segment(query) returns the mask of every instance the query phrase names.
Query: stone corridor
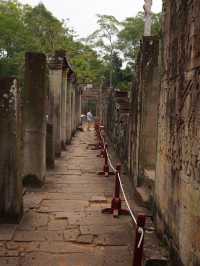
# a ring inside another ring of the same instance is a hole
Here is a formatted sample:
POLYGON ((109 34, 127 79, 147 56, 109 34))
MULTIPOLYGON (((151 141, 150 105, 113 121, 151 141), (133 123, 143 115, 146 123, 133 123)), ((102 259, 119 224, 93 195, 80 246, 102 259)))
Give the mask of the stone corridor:
POLYGON ((103 160, 96 157, 99 152, 88 149, 88 144, 95 142, 94 132, 78 132, 72 141, 72 145, 67 146, 66 152, 63 152, 61 158, 57 160, 55 169, 47 174, 46 182, 42 188, 26 188, 24 195, 24 215, 19 225, 1 225, 0 230, 0 266, 7 266, 95 266, 128 266, 132 264, 133 234, 133 226, 130 221, 129 217, 114 218, 110 215, 101 214, 101 209, 110 206, 110 202, 113 194, 114 178, 112 177, 106 178, 101 176, 97 176, 96 172, 102 168, 103 160))

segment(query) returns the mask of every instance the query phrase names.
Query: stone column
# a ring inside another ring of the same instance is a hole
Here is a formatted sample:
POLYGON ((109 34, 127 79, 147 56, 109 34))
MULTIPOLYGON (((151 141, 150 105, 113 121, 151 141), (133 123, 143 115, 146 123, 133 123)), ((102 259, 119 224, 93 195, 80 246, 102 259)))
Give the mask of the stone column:
POLYGON ((72 135, 76 134, 75 133, 75 88, 73 85, 72 91, 72 95, 71 93, 72 97, 71 95, 72 99, 72 113, 71 117, 72 121, 72 135))
POLYGON ((99 119, 102 123, 103 119, 103 113, 102 115, 103 112, 102 107, 103 109, 103 105, 102 90, 102 85, 103 85, 102 83, 100 87, 99 98, 99 107, 100 105, 99 114, 99 119))
POLYGON ((138 104, 137 121, 137 125, 136 148, 136 173, 135 178, 137 182, 135 183, 141 184, 143 177, 147 177, 150 172, 153 176, 155 172, 156 160, 157 136, 158 108, 159 103, 160 83, 160 76, 158 60, 159 58, 159 40, 155 37, 144 37, 141 46, 141 54, 139 70, 138 85, 138 104))
POLYGON ((27 53, 25 63, 25 84, 23 92, 24 102, 24 110, 23 114, 24 118, 24 127, 25 131, 24 142, 24 165, 23 169, 24 183, 26 185, 34 184, 35 185, 40 185, 44 182, 46 169, 46 107, 45 103, 46 101, 46 90, 45 86, 46 78, 46 58, 44 54, 38 53, 27 53))
POLYGON ((50 78, 50 90, 52 93, 54 101, 53 113, 53 117, 54 137, 54 144, 55 154, 58 158, 61 154, 61 100, 62 76, 62 66, 63 60, 62 58, 57 56, 53 56, 49 61, 49 66, 50 70, 49 74, 50 78))
POLYGON ((70 72, 68 72, 67 79, 67 88, 66 105, 66 144, 70 144, 71 140, 72 125, 71 120, 71 95, 72 87, 71 76, 70 72))
POLYGON ((77 87, 76 90, 76 128, 78 128, 80 124, 80 114, 81 116, 80 109, 80 88, 77 87))
POLYGON ((54 90, 52 76, 53 78, 52 71, 50 68, 49 73, 49 79, 48 86, 49 90, 48 101, 48 110, 47 127, 46 146, 46 163, 48 168, 54 168, 55 164, 55 148, 54 141, 55 137, 54 116, 54 90))
POLYGON ((63 71, 62 82, 61 99, 61 145, 63 150, 65 150, 66 136, 66 112, 67 104, 66 100, 67 94, 67 72, 65 68, 63 71))
POLYGON ((78 123, 80 124, 80 119, 82 107, 82 90, 83 89, 79 88, 79 115, 78 120, 79 118, 78 122, 79 121, 78 123))
POLYGON ((4 222, 18 222, 21 217, 23 212, 22 189, 21 169, 22 165, 22 131, 21 110, 21 106, 19 94, 19 90, 18 85, 16 79, 12 78, 0 78, 0 219, 4 222))

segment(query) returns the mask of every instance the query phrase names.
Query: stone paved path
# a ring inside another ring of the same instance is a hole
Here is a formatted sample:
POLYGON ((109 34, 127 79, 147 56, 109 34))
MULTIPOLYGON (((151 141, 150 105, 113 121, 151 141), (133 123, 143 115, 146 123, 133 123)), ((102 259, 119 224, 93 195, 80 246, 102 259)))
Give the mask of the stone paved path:
POLYGON ((45 185, 39 189, 32 189, 25 194, 24 199, 24 203, 25 211, 23 219, 19 225, 0 225, 0 266, 69 266, 131 266, 132 256, 131 252, 133 243, 133 228, 129 217, 121 217, 117 219, 109 215, 101 214, 101 209, 110 206, 110 201, 112 196, 114 183, 114 177, 108 178, 97 176, 96 172, 102 168, 103 160, 96 157, 98 152, 87 149, 87 144, 95 142, 93 132, 79 132, 65 152, 63 152, 62 157, 57 161, 55 170, 48 173, 45 185))

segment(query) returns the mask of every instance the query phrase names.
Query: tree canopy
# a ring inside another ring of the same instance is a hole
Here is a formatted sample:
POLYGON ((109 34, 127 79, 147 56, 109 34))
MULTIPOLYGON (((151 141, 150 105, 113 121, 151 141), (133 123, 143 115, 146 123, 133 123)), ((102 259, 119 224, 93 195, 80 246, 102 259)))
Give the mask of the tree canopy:
MULTIPOLYGON (((143 12, 139 12, 135 17, 129 17, 125 19, 122 23, 122 30, 119 32, 118 37, 118 44, 119 49, 123 52, 125 60, 129 61, 128 62, 133 64, 136 60, 138 50, 144 31, 144 14, 143 12)), ((156 35, 160 38, 161 32, 161 14, 159 13, 157 14, 152 14, 152 35, 156 35)))
MULTIPOLYGON (((65 49, 77 74, 78 79, 80 83, 86 83, 101 84, 103 79, 105 85, 127 90, 130 86, 134 62, 135 62, 140 41, 142 37, 144 29, 144 15, 141 11, 137 16, 127 18, 121 22, 111 15, 97 15, 97 20, 98 28, 83 41, 77 39, 76 34, 69 25, 68 21, 58 19, 41 3, 34 7, 27 5, 20 4, 17 0, 0 0, 0 76, 13 75, 23 78, 24 60, 25 52, 42 52, 48 55, 53 54, 55 50, 65 49)), ((153 34, 160 35, 160 14, 153 14, 152 21, 152 30, 153 34)))
POLYGON ((75 40, 75 32, 67 25, 66 21, 61 21, 54 17, 52 13, 47 10, 45 6, 41 3, 34 7, 34 8, 28 5, 23 5, 16 1, 0 1, 0 33, 1 31, 0 40, 0 75, 14 75, 21 77, 23 70, 25 52, 29 51, 36 52, 42 52, 48 55, 54 53, 54 50, 65 49, 76 70, 77 75, 80 83, 94 82, 93 83, 98 82, 101 71, 101 60, 97 58, 97 53, 90 47, 85 45, 79 41, 75 40))

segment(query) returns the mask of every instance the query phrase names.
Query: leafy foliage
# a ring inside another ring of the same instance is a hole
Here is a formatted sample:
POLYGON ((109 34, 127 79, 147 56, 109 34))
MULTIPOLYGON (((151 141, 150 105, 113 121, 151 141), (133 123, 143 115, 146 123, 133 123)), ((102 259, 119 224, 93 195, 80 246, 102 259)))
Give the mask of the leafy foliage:
MULTIPOLYGON (((135 62, 138 50, 140 43, 140 39, 141 41, 144 31, 144 14, 143 12, 139 12, 136 16, 137 17, 129 17, 125 19, 122 23, 123 28, 118 35, 118 48, 123 51, 125 59, 131 64, 135 62)), ((160 22, 161 18, 161 14, 159 13, 157 14, 153 14, 152 17, 152 35, 155 35, 160 36, 161 32, 161 24, 160 22)))
MULTIPOLYGON (((97 15, 97 20, 98 28, 88 38, 83 41, 77 40, 75 32, 69 26, 67 21, 60 21, 41 3, 34 7, 27 5, 20 4, 17 0, 0 0, 0 75, 14 75, 23 78, 24 62, 24 53, 29 51, 36 52, 42 52, 46 54, 53 54, 55 50, 65 49, 76 72, 80 83, 88 83, 99 84, 103 81, 108 86, 115 87, 126 90, 130 87, 130 83, 132 79, 132 74, 133 65, 136 59, 137 53, 144 29, 144 15, 141 11, 137 16, 126 18, 123 22, 119 22, 114 16, 108 15, 97 15)), ((160 14, 153 14, 152 21, 152 30, 153 34, 160 35, 160 14)))
POLYGON ((106 63, 110 73, 109 72, 110 78, 109 76, 110 87, 114 86, 113 85, 113 64, 114 54, 117 48, 117 34, 119 33, 119 29, 120 23, 114 16, 106 15, 102 15, 98 14, 97 16, 98 18, 97 23, 98 25, 98 29, 91 34, 86 40, 86 42, 90 44, 94 48, 96 48, 104 62, 106 63))
POLYGON ((91 47, 87 46, 80 42, 75 40, 75 34, 73 30, 69 28, 69 27, 65 21, 60 21, 49 12, 43 4, 39 4, 33 8, 28 5, 23 5, 16 1, 3 1, 0 2, 0 33, 1 31, 0 40, 0 75, 15 75, 22 78, 23 74, 24 56, 26 51, 38 52, 42 52, 48 55, 54 53, 54 50, 65 49, 76 70, 79 82, 84 83, 91 82, 95 83, 99 82, 102 65, 101 60, 99 60, 95 51, 93 51, 91 47))

